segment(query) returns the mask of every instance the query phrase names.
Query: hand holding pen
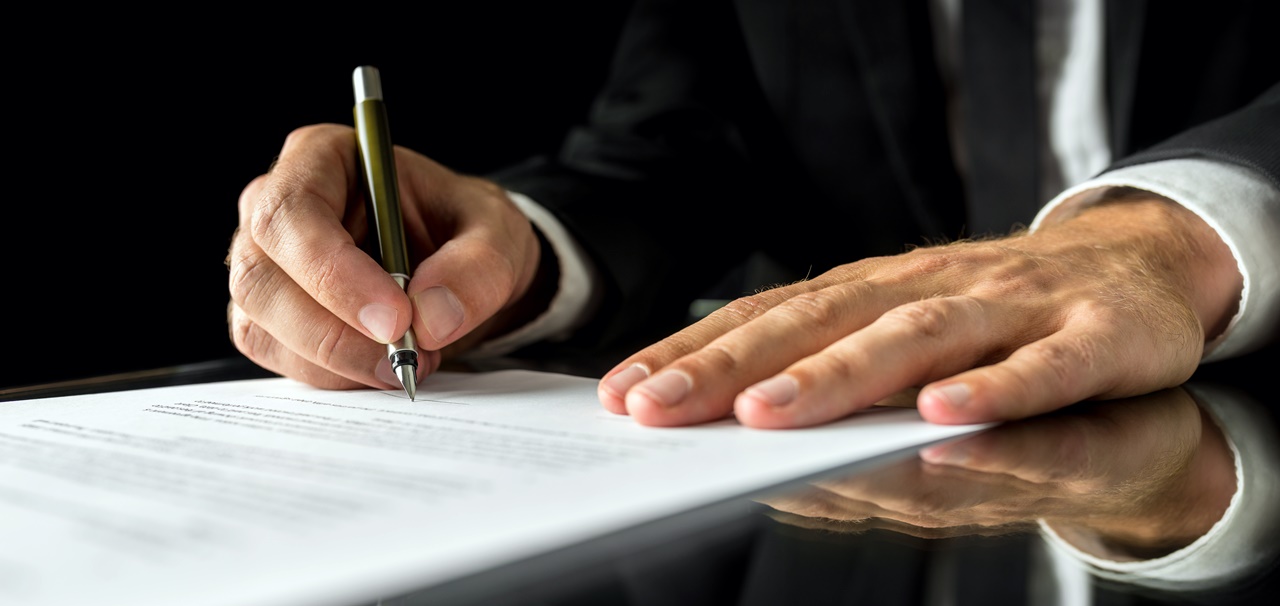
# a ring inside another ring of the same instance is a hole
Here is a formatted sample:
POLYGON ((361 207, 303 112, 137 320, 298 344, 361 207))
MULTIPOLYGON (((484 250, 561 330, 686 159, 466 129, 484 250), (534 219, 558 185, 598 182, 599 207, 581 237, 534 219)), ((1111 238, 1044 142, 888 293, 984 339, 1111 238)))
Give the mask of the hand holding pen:
POLYGON ((317 124, 290 132, 271 170, 248 183, 239 198, 239 221, 227 259, 231 300, 227 316, 232 340, 240 352, 265 369, 326 389, 405 388, 393 370, 387 347, 411 332, 419 352, 415 383, 440 366, 443 351, 462 351, 480 339, 539 312, 545 290, 532 288, 542 254, 530 222, 499 186, 484 179, 460 175, 422 155, 401 147, 393 147, 406 254, 407 283, 399 282, 361 246, 378 229, 367 213, 355 129, 345 125, 317 124))

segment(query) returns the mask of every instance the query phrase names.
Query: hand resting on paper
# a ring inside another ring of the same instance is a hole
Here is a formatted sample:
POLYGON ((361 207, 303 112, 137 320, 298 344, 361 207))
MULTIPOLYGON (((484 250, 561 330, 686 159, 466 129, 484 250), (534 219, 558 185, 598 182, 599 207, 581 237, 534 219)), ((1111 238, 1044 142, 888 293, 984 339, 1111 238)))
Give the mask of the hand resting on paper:
POLYGON ((1239 300, 1243 281, 1228 248, 1204 222, 1177 204, 1144 192, 1113 189, 1106 198, 1077 212, 1061 212, 1035 232, 993 240, 961 242, 850 263, 806 281, 781 286, 737 299, 695 324, 627 358, 604 376, 598 393, 605 408, 648 425, 687 425, 735 415, 744 424, 768 429, 810 426, 846 416, 906 387, 922 386, 917 408, 931 422, 949 424, 1015 419, 1047 412, 1081 400, 1139 395, 1185 382, 1200 362, 1206 341, 1224 329, 1239 300))

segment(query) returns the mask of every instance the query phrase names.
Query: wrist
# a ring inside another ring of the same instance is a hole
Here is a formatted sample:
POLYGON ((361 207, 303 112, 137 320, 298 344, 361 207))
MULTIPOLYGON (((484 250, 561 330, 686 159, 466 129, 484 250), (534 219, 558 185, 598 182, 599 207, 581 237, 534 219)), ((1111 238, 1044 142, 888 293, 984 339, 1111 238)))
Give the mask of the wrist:
POLYGON ((1237 311, 1243 287, 1243 278, 1231 250, 1214 229, 1197 215, 1175 201, 1153 193, 1128 187, 1105 187, 1082 192, 1058 207, 1030 238, 1045 241, 1067 241, 1088 246, 1101 253, 1120 253, 1109 256, 1129 265, 1128 270, 1158 279, 1170 289, 1170 294, 1181 298, 1195 315, 1206 342, 1221 334, 1237 311))

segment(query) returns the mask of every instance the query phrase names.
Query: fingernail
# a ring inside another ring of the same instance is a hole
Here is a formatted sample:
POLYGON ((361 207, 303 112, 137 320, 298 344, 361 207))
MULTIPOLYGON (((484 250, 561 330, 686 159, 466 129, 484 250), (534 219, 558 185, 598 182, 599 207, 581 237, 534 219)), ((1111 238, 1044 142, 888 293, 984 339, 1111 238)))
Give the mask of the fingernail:
POLYGON ((463 319, 463 310, 459 301, 451 291, 444 287, 440 286, 430 288, 418 294, 415 298, 415 303, 419 314, 430 336, 437 342, 443 341, 461 326, 463 319))
POLYGON ((647 368, 639 364, 635 364, 614 375, 603 383, 603 387, 617 397, 623 397, 632 386, 649 376, 649 372, 647 368))
POLYGON ((641 390, 656 403, 664 407, 671 407, 677 405, 689 392, 692 386, 692 379, 686 372, 675 370, 661 372, 642 384, 637 389, 641 390))
POLYGON ((749 387, 747 391, 751 396, 773 407, 783 407, 793 401, 798 393, 798 382, 789 375, 779 375, 749 387))
POLYGON ((951 408, 956 409, 962 408, 966 405, 970 398, 972 393, 970 387, 964 383, 953 383, 931 388, 929 392, 942 400, 946 404, 951 408))
POLYGON ((371 303, 361 308, 358 313, 358 319, 365 329, 370 332, 375 339, 381 343, 388 343, 393 340, 398 316, 397 310, 390 306, 377 303, 371 303))

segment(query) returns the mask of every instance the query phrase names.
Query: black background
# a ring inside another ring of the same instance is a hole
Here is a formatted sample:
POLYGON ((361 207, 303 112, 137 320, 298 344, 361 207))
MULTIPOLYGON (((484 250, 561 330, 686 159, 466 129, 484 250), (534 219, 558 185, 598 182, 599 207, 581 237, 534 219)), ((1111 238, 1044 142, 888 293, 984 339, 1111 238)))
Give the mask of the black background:
POLYGON ((481 175, 557 145, 568 127, 581 120, 602 80, 628 1, 566 2, 484 2, 339 6, 323 15, 190 5, 172 13, 39 9, 27 21, 11 20, 6 43, 9 120, 3 248, 3 312, 8 328, 1 386, 15 386, 182 364, 238 355, 228 337, 225 310, 229 297, 224 259, 237 220, 236 201, 243 185, 266 170, 290 129, 317 122, 352 123, 351 71, 366 63, 381 69, 394 140, 459 171, 481 175))

